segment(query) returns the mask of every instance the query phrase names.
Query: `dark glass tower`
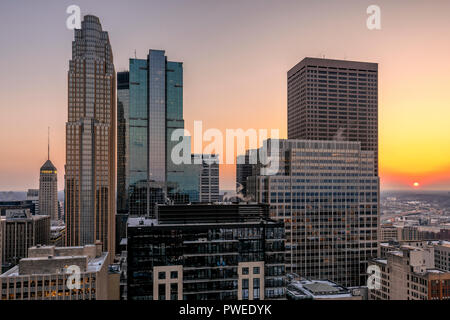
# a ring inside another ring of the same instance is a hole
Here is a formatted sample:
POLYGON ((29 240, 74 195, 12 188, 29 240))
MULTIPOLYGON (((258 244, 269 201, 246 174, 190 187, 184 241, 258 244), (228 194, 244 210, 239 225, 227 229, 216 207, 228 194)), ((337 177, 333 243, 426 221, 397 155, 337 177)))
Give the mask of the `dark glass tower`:
POLYGON ((183 72, 182 63, 168 61, 163 50, 150 50, 146 59, 130 59, 130 72, 118 72, 118 204, 119 212, 127 212, 132 215, 152 215, 154 203, 163 203, 168 193, 174 176, 183 174, 183 166, 177 166, 173 164, 170 157, 173 146, 177 143, 170 140, 173 131, 177 129, 184 129, 183 110, 183 72))

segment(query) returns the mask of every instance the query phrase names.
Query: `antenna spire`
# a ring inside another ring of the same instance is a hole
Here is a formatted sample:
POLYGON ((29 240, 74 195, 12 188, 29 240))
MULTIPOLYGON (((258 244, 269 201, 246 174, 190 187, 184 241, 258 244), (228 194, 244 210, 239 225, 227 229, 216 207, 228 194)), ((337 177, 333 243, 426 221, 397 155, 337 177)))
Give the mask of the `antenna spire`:
POLYGON ((48 127, 48 160, 51 160, 49 159, 50 151, 50 137, 49 139, 50 133, 50 127, 48 127))

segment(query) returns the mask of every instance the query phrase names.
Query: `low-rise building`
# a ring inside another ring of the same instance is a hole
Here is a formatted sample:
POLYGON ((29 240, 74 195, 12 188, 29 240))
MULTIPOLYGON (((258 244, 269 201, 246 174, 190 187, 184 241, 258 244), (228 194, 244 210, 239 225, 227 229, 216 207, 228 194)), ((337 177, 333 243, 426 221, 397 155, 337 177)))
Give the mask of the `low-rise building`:
POLYGON ((289 283, 287 287, 286 296, 288 300, 302 300, 306 299, 315 300, 362 300, 363 296, 360 290, 347 288, 340 285, 332 281, 326 280, 317 280, 301 279, 299 280, 294 280, 289 283))
POLYGON ((128 300, 252 300, 279 299, 285 297, 284 226, 282 222, 277 222, 268 218, 269 210, 268 205, 254 204, 200 204, 196 205, 157 205, 157 219, 141 217, 128 219, 127 264, 128 300))
POLYGON ((10 267, 17 264, 20 259, 27 257, 28 249, 29 248, 36 245, 46 245, 50 244, 50 217, 41 215, 32 215, 29 209, 9 209, 5 211, 5 216, 0 218, 2 221, 2 238, 0 238, 2 245, 2 262, 5 267, 10 267))
POLYGON ((422 248, 410 246, 402 246, 400 250, 387 252, 385 259, 376 259, 372 261, 372 268, 374 268, 375 272, 371 279, 371 287, 369 291, 369 296, 371 300, 438 300, 450 298, 450 272, 435 268, 434 263, 434 252, 432 247, 426 247, 422 248))
POLYGON ((450 242, 448 241, 440 241, 435 244, 434 248, 435 262, 435 267, 440 269, 443 270, 450 272, 450 242))
POLYGON ((1 300, 104 300, 118 298, 119 287, 118 282, 119 276, 115 270, 108 271, 108 252, 102 252, 101 242, 94 245, 87 245, 83 247, 70 247, 38 246, 30 248, 28 252, 28 258, 21 259, 17 265, 0 276, 1 300))

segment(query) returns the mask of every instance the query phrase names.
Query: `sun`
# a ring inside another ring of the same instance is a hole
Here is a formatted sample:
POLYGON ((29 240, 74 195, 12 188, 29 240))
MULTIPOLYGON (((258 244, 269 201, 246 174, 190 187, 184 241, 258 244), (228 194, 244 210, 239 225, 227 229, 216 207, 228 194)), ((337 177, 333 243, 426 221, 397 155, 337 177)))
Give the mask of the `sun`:
POLYGON ((421 185, 417 182, 415 182, 414 181, 413 186, 417 188, 418 187, 421 185))

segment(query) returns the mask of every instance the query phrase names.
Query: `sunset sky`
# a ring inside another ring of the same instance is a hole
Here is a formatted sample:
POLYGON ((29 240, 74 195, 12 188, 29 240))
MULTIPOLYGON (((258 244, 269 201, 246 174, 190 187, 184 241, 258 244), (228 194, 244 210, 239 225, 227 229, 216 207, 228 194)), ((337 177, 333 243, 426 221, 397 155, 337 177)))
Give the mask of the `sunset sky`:
MULTIPOLYGON (((423 1, 407 0, 320 0, 296 1, 234 0, 89 1, 61 0, 37 1, 11 0, 0 2, 0 191, 38 188, 39 168, 47 158, 47 127, 51 126, 51 159, 59 171, 59 190, 64 189, 65 125, 67 118, 67 72, 74 32, 66 28, 66 8, 73 4, 80 6, 82 15, 93 14, 99 17, 104 30, 109 31, 116 71, 128 70, 128 60, 136 52, 138 58, 145 58, 149 49, 163 49, 170 60, 184 62, 184 116, 187 129, 192 132, 194 120, 203 120, 203 128, 234 129, 280 129, 280 138, 285 138, 287 121, 286 72, 306 56, 374 62, 379 63, 379 126, 380 170, 382 189, 413 189, 416 181, 423 190, 450 190, 450 0, 423 1), (374 3, 381 7, 382 30, 371 31, 366 28, 366 8, 374 3)), ((234 189, 234 166, 221 166, 221 189, 234 189)))

